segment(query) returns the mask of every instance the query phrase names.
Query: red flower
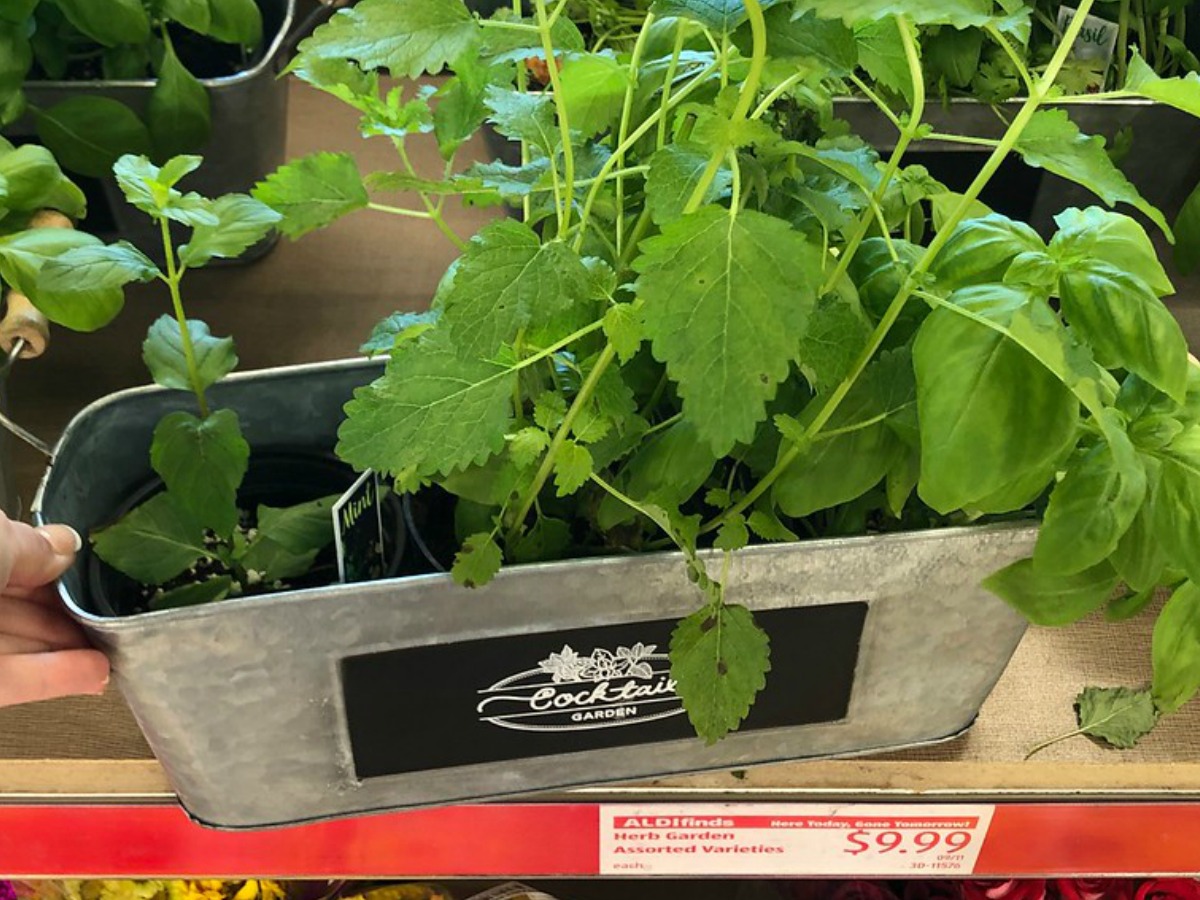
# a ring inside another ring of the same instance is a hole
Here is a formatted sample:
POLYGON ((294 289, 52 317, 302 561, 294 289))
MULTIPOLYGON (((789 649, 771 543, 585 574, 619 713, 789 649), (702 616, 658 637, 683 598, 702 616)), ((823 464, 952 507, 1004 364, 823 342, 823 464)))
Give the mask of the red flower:
POLYGON ((1046 881, 1041 879, 1028 879, 1026 880, 967 880, 962 883, 964 900, 1047 900, 1046 881))
POLYGON ((1200 882, 1194 879, 1176 878, 1163 878, 1161 879, 1149 879, 1141 884, 1136 891, 1135 900, 1200 900, 1200 882))
POLYGON ((789 882, 780 885, 782 894, 790 900, 899 900, 884 882, 846 880, 842 881, 833 881, 808 880, 789 882))
POLYGON ((1099 878, 1095 879, 1058 879, 1055 884, 1063 900, 1131 900, 1135 884, 1129 879, 1112 879, 1099 878))

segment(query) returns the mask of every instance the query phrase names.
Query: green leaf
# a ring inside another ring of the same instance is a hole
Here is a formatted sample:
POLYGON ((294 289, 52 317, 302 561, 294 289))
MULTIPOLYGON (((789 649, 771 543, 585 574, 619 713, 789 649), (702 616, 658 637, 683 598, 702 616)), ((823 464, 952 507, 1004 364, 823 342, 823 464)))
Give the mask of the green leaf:
POLYGON ((554 392, 543 392, 536 400, 534 406, 534 420, 540 427, 549 431, 557 428, 563 421, 567 408, 566 401, 561 394, 554 392))
POLYGON ((1150 691, 1125 688, 1108 688, 1086 687, 1075 700, 1080 732, 1102 740, 1117 748, 1130 750, 1157 725, 1158 714, 1150 691))
POLYGON ((255 47, 261 42, 263 29, 262 14, 255 0, 208 0, 211 12, 210 24, 205 33, 219 41, 250 47, 255 47))
MULTIPOLYGON (((694 425, 686 420, 682 420, 645 439, 630 458, 623 473, 624 492, 635 500, 644 501, 667 508, 676 507, 696 493, 708 478, 716 464, 716 458, 707 442, 701 439, 694 425)), ((635 512, 615 498, 605 496, 599 517, 600 524, 605 530, 636 519, 635 512)))
POLYGON ((931 269, 939 289, 949 291, 972 285, 1000 283, 1011 264, 1020 254, 1046 251, 1046 244, 1033 229, 1024 223, 1014 221, 1000 214, 989 214, 978 218, 969 219, 957 225, 938 254, 931 269))
MULTIPOLYGON (((692 20, 715 32, 728 34, 738 28, 746 19, 747 15, 744 0, 654 0, 650 10, 658 17, 677 17, 692 20)), ((760 6, 768 8, 781 0, 760 0, 760 6)))
POLYGON ((799 540, 798 536, 783 524, 770 508, 764 508, 753 511, 747 520, 747 524, 752 532, 764 540, 774 542, 790 542, 799 540))
POLYGON ((1082 572, 1066 576, 1042 574, 1037 571, 1031 559, 1023 559, 990 576, 983 581, 983 586, 1000 597, 1034 624, 1045 626, 1060 626, 1074 623, 1106 604, 1119 582, 1119 577, 1111 565, 1105 562, 1082 572))
MULTIPOLYGON (((190 379, 178 323, 171 315, 162 315, 150 328, 142 347, 143 359, 155 383, 165 387, 180 390, 193 390, 190 379)), ((202 321, 188 320, 187 325, 194 351, 200 388, 205 390, 236 368, 238 362, 232 338, 217 338, 212 336, 207 325, 202 321)))
POLYGON ((1052 493, 1039 534, 1033 558, 1037 571, 1048 574, 1071 575, 1092 567, 1110 556, 1133 521, 1145 498, 1147 483, 1145 471, 1125 432, 1114 426, 1106 432, 1112 443, 1100 443, 1069 469, 1052 493))
MULTIPOLYGON (((771 60, 781 60, 793 58, 815 61, 825 67, 833 77, 845 77, 855 70, 858 64, 858 52, 853 31, 840 21, 819 18, 810 12, 794 18, 793 9, 785 5, 769 9, 765 15, 767 25, 768 51, 771 60)), ((753 46, 748 27, 744 26, 739 33, 738 46, 748 57, 753 46)))
POLYGON ((537 234, 526 225, 510 219, 502 219, 486 227, 474 237, 458 264, 452 287, 442 300, 442 321, 459 353, 471 357, 491 357, 506 342, 510 341, 527 325, 539 323, 590 295, 590 277, 579 256, 565 242, 553 241, 543 244, 537 234))
POLYGON ((179 248, 179 259, 184 265, 194 268, 204 266, 214 258, 233 259, 264 238, 281 220, 282 216, 269 206, 249 196, 241 194, 228 194, 213 201, 210 210, 220 220, 217 225, 201 225, 196 227, 190 241, 179 248))
POLYGON ((531 466, 540 459, 549 446, 551 441, 550 435, 544 429, 532 427, 525 427, 509 437, 509 456, 518 467, 523 469, 531 466))
POLYGON ((374 356, 385 353, 389 353, 403 342, 416 339, 434 326, 439 318, 438 313, 431 311, 420 313, 395 313, 375 326, 366 342, 359 348, 359 352, 367 356, 374 356))
POLYGON ((132 110, 119 101, 97 96, 75 96, 35 113, 38 136, 42 143, 52 151, 63 167, 83 175, 95 178, 106 178, 119 158, 125 154, 149 154, 151 147, 151 138, 148 129, 132 110))
POLYGON ((736 551, 742 549, 748 545, 750 540, 750 535, 745 516, 741 514, 736 514, 727 519, 719 529, 713 545, 715 549, 726 551, 736 551))
POLYGON ((478 39, 479 27, 461 0, 362 0, 352 8, 342 10, 299 45, 299 63, 305 64, 314 59, 353 59, 364 69, 385 68, 395 77, 416 78, 424 74, 437 74, 449 63, 465 55, 478 39))
POLYGON ((560 71, 561 96, 560 101, 565 104, 567 119, 572 130, 579 132, 585 137, 591 137, 613 128, 621 113, 630 75, 628 68, 612 57, 594 54, 570 57, 560 71))
POLYGON ((1157 591, 1156 587, 1150 587, 1135 593, 1130 593, 1123 597, 1116 598, 1110 602, 1105 612, 1106 621, 1113 622, 1126 621, 1135 617, 1145 610, 1155 598, 1157 591))
POLYGON ((613 346, 622 365, 628 362, 637 354, 643 340, 643 331, 644 327, 641 309, 636 304, 621 303, 609 307, 604 316, 603 325, 605 335, 613 346))
POLYGON ((1174 107, 1194 117, 1200 117, 1200 74, 1192 71, 1181 77, 1163 78, 1156 74, 1135 48, 1130 58, 1124 90, 1165 105, 1174 107))
POLYGON ((275 582, 306 575, 312 568, 319 551, 313 550, 302 553, 295 553, 270 539, 259 537, 248 545, 238 561, 239 565, 246 570, 250 584, 275 582))
POLYGON ((173 497, 197 522, 225 538, 231 534, 238 521, 236 494, 248 467, 250 448, 242 435, 237 414, 230 409, 219 409, 203 420, 183 411, 163 416, 156 427, 151 447, 151 463, 156 472, 162 477, 173 497))
POLYGON ((579 443, 568 439, 561 445, 554 459, 554 470, 557 497, 565 497, 574 493, 587 482, 594 470, 593 460, 589 451, 579 443))
POLYGON ((116 524, 92 534, 95 551, 105 562, 143 584, 156 585, 172 580, 208 554, 204 545, 204 529, 165 491, 153 497, 128 514, 116 524))
POLYGON ((539 517, 528 532, 515 541, 511 549, 511 556, 514 562, 525 563, 560 559, 567 555, 571 544, 571 531, 569 523, 562 520, 545 517, 539 517))
MULTIPOLYGON (((672 144, 651 156, 646 188, 647 194, 646 204, 654 222, 661 227, 682 217, 689 200, 699 185, 712 153, 699 145, 683 144, 672 144)), ((704 203, 712 203, 729 193, 732 183, 732 171, 726 166, 722 166, 706 193, 704 203)))
POLYGON ((165 592, 157 593, 150 600, 149 605, 150 611, 159 611, 182 608, 218 602, 227 598, 233 586, 233 579, 229 576, 215 576, 201 583, 184 585, 165 592))
POLYGON ((182 25, 187 28, 200 34, 207 34, 211 26, 212 16, 210 0, 161 0, 161 7, 163 16, 182 25))
POLYGON ((1105 142, 1101 136, 1084 136, 1063 109, 1036 111, 1014 147, 1028 165, 1040 168, 1087 188, 1109 205, 1124 201, 1138 209, 1170 236, 1170 228, 1163 214, 1139 194, 1137 190, 1113 163, 1105 150, 1105 142))
POLYGON ((332 495, 284 508, 276 508, 260 505, 257 511, 257 539, 270 540, 292 553, 300 555, 320 550, 333 543, 335 539, 332 510, 340 496, 332 495))
POLYGON ((282 215, 278 228, 292 240, 324 226, 349 213, 367 206, 369 198, 354 157, 347 153, 320 152, 283 165, 253 189, 253 197, 282 215))
POLYGON ((1186 275, 1195 271, 1200 264, 1200 186, 1198 184, 1182 205, 1174 226, 1176 241, 1174 252, 1175 263, 1181 273, 1186 275))
POLYGON ((1110 559, 1123 581, 1136 591, 1152 591, 1161 581, 1169 559, 1163 545, 1156 536, 1155 529, 1154 496, 1155 490, 1153 483, 1147 497, 1130 526, 1122 537, 1110 559))
POLYGON ((1098 258, 1063 271, 1060 280, 1062 308, 1068 322, 1093 348, 1098 362, 1107 368, 1124 368, 1137 374, 1179 402, 1184 398, 1188 368, 1186 340, 1174 316, 1141 280, 1098 258))
POLYGON ((750 441, 778 384, 786 378, 799 349, 797 336, 803 334, 816 299, 816 289, 822 266, 820 250, 780 220, 753 211, 734 215, 721 207, 709 207, 666 226, 662 234, 646 241, 634 267, 640 275, 635 290, 644 303, 644 319, 655 357, 665 363, 683 398, 684 414, 721 456, 737 443, 750 441))
POLYGON ((211 131, 210 99, 207 90, 180 62, 171 44, 167 43, 156 83, 149 97, 146 119, 153 145, 159 157, 168 158, 181 154, 195 151, 207 144, 211 131))
POLYGON ((510 166, 502 162, 484 163, 477 163, 466 171, 467 177, 478 180, 486 187, 495 191, 503 198, 511 202, 531 195, 535 190, 548 189, 550 165, 549 159, 539 158, 526 165, 518 166, 510 166))
POLYGON ((838 295, 827 295, 819 301, 814 311, 807 332, 801 337, 799 354, 800 368, 817 392, 829 392, 847 376, 870 335, 870 327, 861 311, 838 295))
POLYGON ((874 81, 900 95, 911 103, 913 96, 913 83, 898 23, 893 17, 874 20, 857 19, 852 23, 860 65, 874 81))
POLYGON ((467 588, 474 588, 489 583, 500 570, 503 560, 503 556, 491 533, 483 532, 469 536, 456 556, 451 572, 454 581, 467 588))
POLYGON ((1194 549, 1200 544, 1200 426, 1192 426, 1177 437, 1161 455, 1161 478, 1153 496, 1153 520, 1155 537, 1169 555, 1172 562, 1181 567, 1193 581, 1200 577, 1200 561, 1194 549))
POLYGON ((515 141, 525 141, 538 149, 547 156, 554 154, 561 144, 561 132, 555 120, 555 107, 552 96, 544 93, 522 92, 490 85, 485 92, 484 102, 489 111, 488 121, 492 123, 500 134, 515 141))
POLYGON ((952 25, 957 28, 982 27, 991 24, 1002 24, 1005 20, 995 15, 992 0, 864 0, 848 5, 840 0, 802 0, 797 5, 797 15, 810 10, 822 18, 843 19, 850 26, 860 21, 884 19, 895 16, 903 16, 915 24, 926 25, 952 25))
POLYGON ((1159 615, 1153 631, 1152 650, 1153 671, 1152 688, 1155 705, 1161 714, 1171 714, 1192 698, 1200 687, 1200 589, 1190 580, 1175 590, 1159 615))
POLYGON ((104 248, 97 239, 84 233, 58 228, 39 228, 0 237, 0 278, 27 296, 50 321, 76 331, 91 332, 107 324, 122 310, 124 300, 123 293, 119 287, 94 286, 84 279, 74 279, 75 285, 58 293, 41 290, 41 272, 51 260, 76 250, 99 252, 104 248))
POLYGON ((922 47, 927 76, 933 79, 944 78, 949 85, 961 89, 968 88, 980 65, 983 42, 983 32, 978 29, 961 29, 943 27, 926 39, 922 47))
POLYGON ((1100 260, 1142 281, 1159 297, 1174 294, 1174 288, 1158 257, 1152 241, 1140 224, 1130 217, 1096 207, 1082 209, 1068 209, 1054 217, 1058 230, 1049 246, 1049 253, 1065 270, 1086 265, 1093 260, 1100 260))
MULTIPOLYGON (((1048 485, 1063 451, 1075 442, 1080 402, 1056 376, 1009 337, 950 308, 938 308, 929 315, 916 338, 913 354, 917 383, 922 457, 919 493, 924 501, 941 513, 966 508, 1026 475, 1048 485)), ((949 301, 962 310, 1004 326, 1031 301, 1027 295, 1013 288, 987 285, 957 291, 949 301)))
POLYGON ((393 354, 383 378, 357 392, 346 408, 347 418, 339 430, 338 456, 357 468, 397 474, 410 471, 418 477, 449 473, 483 461, 502 450, 512 419, 511 399, 517 371, 491 361, 464 358, 450 345, 439 327, 414 342, 407 342, 393 354))
POLYGON ((149 282, 160 276, 157 266, 137 248, 124 240, 111 245, 87 245, 75 248, 48 260, 40 271, 38 279, 38 294, 42 297, 51 296, 58 302, 69 303, 72 296, 79 293, 121 287, 132 282, 149 282))
POLYGON ((75 28, 100 44, 111 47, 123 44, 142 44, 150 39, 150 20, 141 0, 109 0, 100 4, 93 0, 55 0, 55 5, 75 28))
POLYGON ((190 227, 218 224, 218 219, 211 209, 211 201, 194 192, 184 194, 174 188, 178 181, 198 167, 202 160, 196 156, 180 156, 167 161, 161 168, 153 164, 147 157, 124 154, 112 167, 119 186, 130 204, 146 213, 157 222, 165 217, 190 227))
POLYGON ((751 613, 744 607, 721 604, 707 606, 681 621, 672 634, 670 649, 671 673, 691 722, 700 737, 711 745, 736 728, 747 715, 758 693, 766 686, 766 673, 770 670, 768 637, 756 624, 751 613))
POLYGON ((66 178, 51 152, 43 147, 32 144, 26 144, 0 154, 0 172, 7 194, 3 201, 3 208, 12 211, 34 212, 47 207, 58 209, 71 218, 80 218, 86 212, 86 201, 81 191, 66 178))

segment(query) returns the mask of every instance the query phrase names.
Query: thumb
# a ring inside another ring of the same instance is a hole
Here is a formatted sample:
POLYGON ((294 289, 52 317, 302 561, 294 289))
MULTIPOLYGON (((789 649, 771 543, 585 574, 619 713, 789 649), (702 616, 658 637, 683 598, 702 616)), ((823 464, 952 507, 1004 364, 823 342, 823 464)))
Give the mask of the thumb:
POLYGON ((103 654, 94 650, 68 650, 56 652, 0 656, 0 707, 8 706, 74 695, 103 693, 109 677, 109 664, 103 654))
POLYGON ((51 525, 36 529, 22 523, 9 522, 4 540, 10 545, 6 550, 13 564, 5 586, 22 587, 38 587, 54 581, 73 563, 75 555, 82 545, 81 537, 72 529, 63 525, 51 525))

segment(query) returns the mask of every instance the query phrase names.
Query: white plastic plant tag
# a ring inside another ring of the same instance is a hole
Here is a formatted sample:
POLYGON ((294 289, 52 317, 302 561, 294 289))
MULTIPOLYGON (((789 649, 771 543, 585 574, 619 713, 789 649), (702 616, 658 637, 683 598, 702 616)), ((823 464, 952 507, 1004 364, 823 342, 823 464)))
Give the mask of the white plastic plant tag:
MULTIPOLYGON (((1083 81, 1069 86, 1073 89, 1094 92, 1102 91, 1115 50, 1119 28, 1117 23, 1096 16, 1088 15, 1071 51, 1070 58, 1076 65, 1071 67, 1083 81)), ((1064 32, 1078 10, 1064 5, 1059 8, 1057 23, 1060 32, 1064 32)))
POLYGON ((378 579, 383 576, 385 547, 382 516, 382 493, 378 474, 368 469, 332 507, 339 581, 344 584, 378 579))

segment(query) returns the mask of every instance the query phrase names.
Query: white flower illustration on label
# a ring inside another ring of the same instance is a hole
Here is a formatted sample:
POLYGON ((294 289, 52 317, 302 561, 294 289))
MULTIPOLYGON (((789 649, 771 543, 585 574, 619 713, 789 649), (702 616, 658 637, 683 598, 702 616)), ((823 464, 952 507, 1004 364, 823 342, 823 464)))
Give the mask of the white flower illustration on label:
POLYGON ((568 645, 539 662, 538 667, 508 677, 479 692, 482 697, 476 708, 481 720, 508 729, 536 732, 580 731, 634 725, 681 715, 684 711, 670 672, 668 654, 657 652, 657 645, 638 642, 629 647, 620 646, 613 651, 597 647, 586 657, 568 645))

